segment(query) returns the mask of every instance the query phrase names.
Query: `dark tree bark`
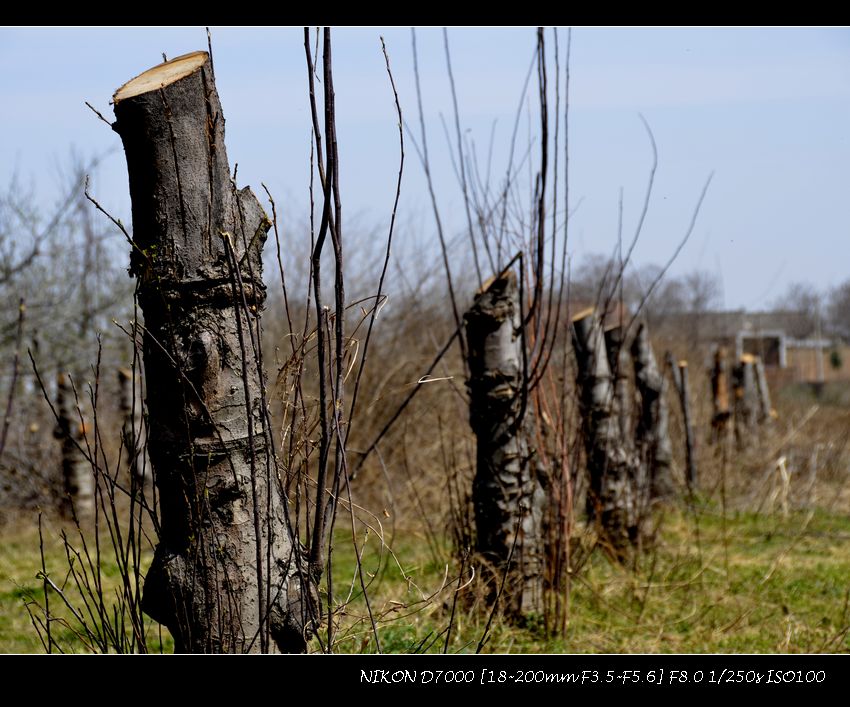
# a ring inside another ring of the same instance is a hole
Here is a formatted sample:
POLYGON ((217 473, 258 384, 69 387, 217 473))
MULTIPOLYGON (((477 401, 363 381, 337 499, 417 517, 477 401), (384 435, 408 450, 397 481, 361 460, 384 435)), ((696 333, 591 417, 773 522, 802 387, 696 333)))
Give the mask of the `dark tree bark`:
POLYGON ((92 516, 94 509, 94 479, 91 465, 83 452, 86 444, 86 422, 79 409, 68 373, 60 372, 57 377, 57 397, 56 401, 57 425, 54 431, 54 438, 60 439, 64 493, 61 505, 61 512, 65 517, 82 519, 92 516))
POLYGON ((615 326, 605 330, 604 334, 607 354, 610 368, 613 376, 614 392, 613 406, 615 415, 618 422, 620 436, 625 444, 633 438, 632 427, 633 397, 629 379, 629 366, 628 353, 625 344, 622 326, 615 326))
POLYGON ((597 523, 603 537, 616 552, 620 553, 639 538, 639 511, 635 496, 634 481, 637 471, 634 458, 620 434, 620 423, 614 411, 614 388, 609 360, 601 325, 593 309, 584 311, 573 317, 572 334, 577 366, 577 381, 580 392, 582 426, 589 476, 587 508, 589 518, 597 523))
POLYGON ((649 501, 659 501, 671 498, 675 491, 672 478, 672 446, 669 435, 669 413, 666 400, 667 382, 656 362, 646 323, 640 323, 632 343, 632 355, 635 371, 636 386, 641 400, 640 411, 636 428, 637 445, 641 461, 646 467, 649 486, 649 501))
POLYGON ((695 451, 695 442, 691 414, 688 378, 688 364, 686 360, 675 361, 671 353, 667 353, 667 359, 677 392, 682 412, 685 435, 686 457, 686 480, 691 493, 698 487, 698 476, 695 451))
POLYGON ((485 285, 465 315, 469 367, 470 423, 477 439, 476 473, 473 485, 473 499, 476 521, 478 554, 496 571, 491 580, 491 596, 505 575, 503 599, 509 613, 539 610, 541 606, 543 491, 532 460, 533 454, 524 422, 527 402, 521 317, 516 276, 511 270, 485 285))
POLYGON ((259 365, 260 313, 267 293, 261 275, 261 250, 271 223, 250 188, 238 190, 230 174, 224 140, 224 121, 208 54, 199 51, 158 65, 123 86, 114 96, 115 128, 124 143, 132 202, 134 243, 130 272, 139 279, 139 299, 145 318, 144 356, 149 422, 148 450, 160 496, 161 538, 144 586, 144 610, 171 630, 177 651, 210 652, 303 651, 311 628, 315 596, 300 546, 294 538, 277 471, 267 413, 263 373, 259 365))

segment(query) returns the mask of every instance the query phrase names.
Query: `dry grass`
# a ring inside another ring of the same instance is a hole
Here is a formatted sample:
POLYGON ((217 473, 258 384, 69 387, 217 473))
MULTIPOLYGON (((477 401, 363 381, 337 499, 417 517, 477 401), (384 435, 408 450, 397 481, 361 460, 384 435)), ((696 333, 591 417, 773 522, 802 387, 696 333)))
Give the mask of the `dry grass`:
MULTIPOLYGON (((775 398, 779 419, 744 451, 729 447, 725 456, 708 442, 709 412, 705 378, 692 362, 692 395, 695 405, 701 496, 665 513, 654 544, 629 569, 612 563, 580 526, 573 540, 574 557, 585 556, 569 579, 567 628, 562 632, 547 629, 542 617, 530 617, 523 627, 494 620, 484 652, 850 652, 850 502, 850 411, 843 390, 830 390, 818 401, 805 389, 788 389, 775 398), (783 456, 789 480, 784 488, 776 463, 783 456)), ((453 623, 448 652, 476 651, 490 616, 467 565, 462 572, 452 533, 451 506, 457 509, 474 468, 474 444, 468 424, 461 362, 453 351, 434 374, 441 379, 423 387, 351 486, 356 509, 355 531, 383 652, 443 651, 449 624, 453 623)), ((388 325, 388 338, 377 341, 364 384, 363 413, 352 430, 351 459, 370 442, 417 380, 422 366, 442 344, 447 325, 434 330, 434 340, 414 351, 415 318, 405 317, 400 328, 388 325)), ((23 604, 44 599, 35 515, 7 522, 0 532, 0 652, 37 652, 43 649, 23 604)), ((341 517, 335 531, 334 599, 342 606, 334 649, 341 652, 377 651, 358 580, 349 522, 341 517)), ((67 572, 67 560, 59 536, 62 526, 56 521, 45 525, 45 558, 47 573, 60 585, 67 572)), ((119 586, 118 567, 107 552, 101 560, 107 598, 119 586)), ((675 458, 682 465, 681 420, 671 395, 675 458)), ((66 650, 84 651, 72 628, 55 623, 66 650)), ((55 596, 50 606, 67 619, 55 596)))

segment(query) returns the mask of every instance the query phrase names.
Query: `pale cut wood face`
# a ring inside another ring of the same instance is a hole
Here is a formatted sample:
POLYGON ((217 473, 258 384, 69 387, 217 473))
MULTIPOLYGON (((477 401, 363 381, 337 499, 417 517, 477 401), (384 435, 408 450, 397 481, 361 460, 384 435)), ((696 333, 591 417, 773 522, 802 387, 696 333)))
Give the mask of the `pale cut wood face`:
POLYGON ((204 51, 197 51, 177 57, 144 72, 126 83, 116 91, 113 97, 113 103, 117 103, 122 100, 167 86, 197 71, 207 60, 208 54, 204 51))

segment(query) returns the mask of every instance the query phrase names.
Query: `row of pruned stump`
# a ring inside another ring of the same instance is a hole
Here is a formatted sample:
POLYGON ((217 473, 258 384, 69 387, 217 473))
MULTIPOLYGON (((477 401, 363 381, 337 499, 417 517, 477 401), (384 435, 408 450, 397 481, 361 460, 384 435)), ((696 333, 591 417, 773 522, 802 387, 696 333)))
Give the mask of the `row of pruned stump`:
MULTIPOLYGON (((654 354, 646 322, 637 322, 633 334, 624 326, 606 326, 593 308, 574 315, 570 328, 576 366, 576 384, 587 473, 586 510, 588 521, 596 527, 600 541, 622 560, 641 541, 654 506, 672 500, 677 492, 673 477, 673 447, 669 433, 668 384, 670 379, 681 406, 685 437, 685 478, 690 494, 697 488, 698 478, 687 363, 666 355, 669 380, 654 354)), ((477 439, 476 473, 473 484, 477 553, 493 571, 491 587, 500 585, 506 606, 522 613, 539 605, 541 574, 552 535, 547 504, 557 485, 534 448, 534 424, 525 374, 527 363, 516 276, 507 271, 486 284, 465 316, 469 366, 470 422, 477 439)), ((758 358, 746 355, 729 370, 724 348, 717 351, 711 377, 714 406, 712 440, 727 440, 733 429, 741 446, 758 425, 769 422, 773 415, 763 365, 758 358)))
MULTIPOLYGON (((608 540, 616 547, 635 542, 642 522, 652 505, 675 495, 672 473, 672 447, 668 430, 667 380, 654 355, 647 325, 639 322, 629 347, 630 359, 625 353, 623 327, 604 327, 594 310, 586 310, 573 317, 572 332, 590 486, 588 496, 588 517, 598 518, 608 540), (629 368, 634 371, 634 395, 629 381, 629 368)), ((739 449, 748 446, 761 426, 769 425, 777 414, 772 408, 764 364, 759 357, 745 353, 730 367, 726 348, 721 346, 715 352, 711 376, 713 412, 711 440, 715 443, 726 442, 733 434, 739 449)), ((686 452, 685 479, 689 493, 696 491, 698 481, 687 360, 677 361, 668 351, 665 360, 682 412, 686 452)))
POLYGON ((746 353, 741 355, 737 362, 730 369, 726 347, 720 346, 715 352, 711 378, 713 410, 712 425, 714 441, 721 441, 734 434, 738 448, 745 448, 752 439, 759 426, 770 425, 777 413, 771 406, 770 394, 763 362, 759 357, 746 353))
MULTIPOLYGON (((94 515, 96 499, 96 480, 97 466, 89 440, 89 424, 79 402, 79 393, 75 388, 71 376, 65 372, 57 374, 57 386, 54 436, 61 444, 63 491, 60 512, 67 518, 83 519, 94 515)), ((143 405, 141 387, 130 369, 118 368, 119 396, 119 413, 122 421, 121 440, 121 464, 129 470, 130 486, 144 493, 152 487, 151 475, 146 459, 146 435, 142 412, 143 405)))

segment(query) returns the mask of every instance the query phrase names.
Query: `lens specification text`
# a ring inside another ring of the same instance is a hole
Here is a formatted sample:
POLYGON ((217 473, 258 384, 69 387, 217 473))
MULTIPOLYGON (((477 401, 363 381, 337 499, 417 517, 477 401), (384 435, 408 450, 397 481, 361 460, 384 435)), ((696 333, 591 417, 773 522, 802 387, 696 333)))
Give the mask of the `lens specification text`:
POLYGON ((374 684, 469 685, 493 686, 508 684, 559 684, 580 686, 681 685, 689 684, 714 685, 742 685, 820 684, 826 680, 826 670, 757 669, 734 669, 684 670, 663 667, 649 670, 601 670, 589 669, 573 672, 555 672, 544 670, 500 670, 494 669, 460 670, 360 670, 360 684, 374 684))

